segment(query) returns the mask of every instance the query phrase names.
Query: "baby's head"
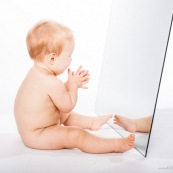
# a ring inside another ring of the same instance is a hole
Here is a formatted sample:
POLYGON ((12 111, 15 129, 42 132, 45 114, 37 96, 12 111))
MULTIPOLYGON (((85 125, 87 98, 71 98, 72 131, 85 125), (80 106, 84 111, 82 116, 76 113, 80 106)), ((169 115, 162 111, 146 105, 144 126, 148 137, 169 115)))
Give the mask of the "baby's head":
MULTIPOLYGON (((28 51, 31 58, 35 61, 39 62, 43 62, 45 60, 45 56, 51 64, 53 59, 55 57, 67 56, 71 56, 74 46, 74 38, 72 33, 70 29, 58 23, 51 21, 42 21, 38 23, 28 32, 26 39, 26 40, 28 51)), ((61 61, 58 63, 62 63, 61 61)))

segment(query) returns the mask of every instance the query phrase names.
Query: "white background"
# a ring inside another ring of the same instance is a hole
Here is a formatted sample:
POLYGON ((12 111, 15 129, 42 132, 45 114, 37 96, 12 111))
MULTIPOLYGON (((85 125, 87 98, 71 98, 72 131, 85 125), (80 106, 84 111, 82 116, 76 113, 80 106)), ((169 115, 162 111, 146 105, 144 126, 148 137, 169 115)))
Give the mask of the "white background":
MULTIPOLYGON (((74 33, 76 42, 76 46, 72 57, 73 59, 71 67, 73 70, 77 69, 79 65, 83 65, 84 68, 89 70, 91 75, 91 82, 88 84, 89 90, 80 90, 78 102, 75 110, 82 112, 93 112, 94 110, 98 86, 99 79, 105 44, 111 6, 111 0, 66 0, 51 0, 47 1, 35 0, 16 0, 12 1, 8 0, 1 0, 0 3, 0 58, 0 116, 4 116, 6 114, 13 115, 13 105, 16 93, 23 79, 33 63, 30 59, 26 49, 25 38, 28 30, 37 22, 42 19, 52 19, 68 26, 74 33)), ((173 30, 172 32, 168 48, 159 99, 159 107, 166 108, 173 107, 173 103, 171 103, 171 99, 173 96, 173 81, 172 77, 173 73, 173 30)), ((63 74, 62 80, 65 80, 67 74, 63 74)))

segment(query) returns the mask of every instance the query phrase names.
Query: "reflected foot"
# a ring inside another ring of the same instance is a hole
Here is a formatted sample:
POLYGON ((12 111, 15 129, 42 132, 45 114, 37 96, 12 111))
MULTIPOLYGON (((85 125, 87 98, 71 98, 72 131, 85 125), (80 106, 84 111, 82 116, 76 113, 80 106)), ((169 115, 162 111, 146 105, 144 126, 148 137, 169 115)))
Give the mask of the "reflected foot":
POLYGON ((134 134, 130 134, 128 137, 120 139, 115 139, 115 143, 116 149, 115 147, 115 152, 124 152, 129 150, 133 148, 134 148, 135 136, 134 134))
POLYGON ((136 132, 137 126, 135 120, 128 118, 118 115, 115 115, 114 118, 114 124, 116 124, 122 127, 126 130, 133 133, 134 132, 136 132))
POLYGON ((103 124, 107 123, 107 121, 111 118, 112 118, 113 115, 106 115, 102 116, 94 117, 92 123, 90 127, 91 130, 98 130, 103 124))

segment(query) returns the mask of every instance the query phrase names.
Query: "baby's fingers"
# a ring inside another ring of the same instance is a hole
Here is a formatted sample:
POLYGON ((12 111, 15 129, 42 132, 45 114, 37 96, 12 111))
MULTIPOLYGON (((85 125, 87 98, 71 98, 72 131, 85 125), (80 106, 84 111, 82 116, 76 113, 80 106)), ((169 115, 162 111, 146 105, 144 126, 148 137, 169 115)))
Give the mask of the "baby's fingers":
POLYGON ((79 87, 83 89, 88 89, 88 87, 84 86, 79 87))
POLYGON ((85 72, 85 70, 81 70, 79 73, 79 75, 80 75, 85 72))
POLYGON ((82 77, 82 81, 89 81, 90 79, 89 75, 82 77))
POLYGON ((76 74, 80 75, 82 67, 81 65, 78 69, 77 68, 76 74))
POLYGON ((69 75, 74 75, 74 71, 71 71, 69 68, 68 70, 68 75, 71 76, 69 75))
POLYGON ((68 70, 68 74, 69 76, 73 74, 72 73, 69 67, 68 70))
POLYGON ((82 82, 82 85, 84 85, 88 83, 88 81, 84 81, 86 82, 82 82))
POLYGON ((88 72, 88 70, 82 70, 79 75, 82 77, 87 76, 85 75, 90 75, 88 72))

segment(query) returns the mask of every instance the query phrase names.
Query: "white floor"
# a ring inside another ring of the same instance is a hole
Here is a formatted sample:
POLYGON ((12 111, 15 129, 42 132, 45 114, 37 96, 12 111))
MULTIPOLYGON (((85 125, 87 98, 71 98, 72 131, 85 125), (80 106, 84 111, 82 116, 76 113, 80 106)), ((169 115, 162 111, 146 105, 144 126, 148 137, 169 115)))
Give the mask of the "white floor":
MULTIPOLYGON (((13 116, 5 115, 7 116, 1 116, 0 121, 0 173, 48 173, 46 172, 52 173, 56 172, 63 173, 69 173, 73 172, 80 173, 103 173, 128 172, 139 173, 153 172, 151 173, 160 172, 173 172, 173 134, 172 136, 173 128, 173 110, 165 110, 157 111, 154 120, 153 128, 149 145, 148 155, 147 158, 143 157, 137 150, 133 149, 127 152, 123 153, 95 154, 90 154, 84 153, 77 149, 70 149, 50 151, 36 150, 31 149, 24 146, 17 132, 16 126, 14 121, 13 116)), ((120 137, 114 130, 107 125, 104 125, 99 131, 91 132, 99 136, 108 137, 120 137)))

